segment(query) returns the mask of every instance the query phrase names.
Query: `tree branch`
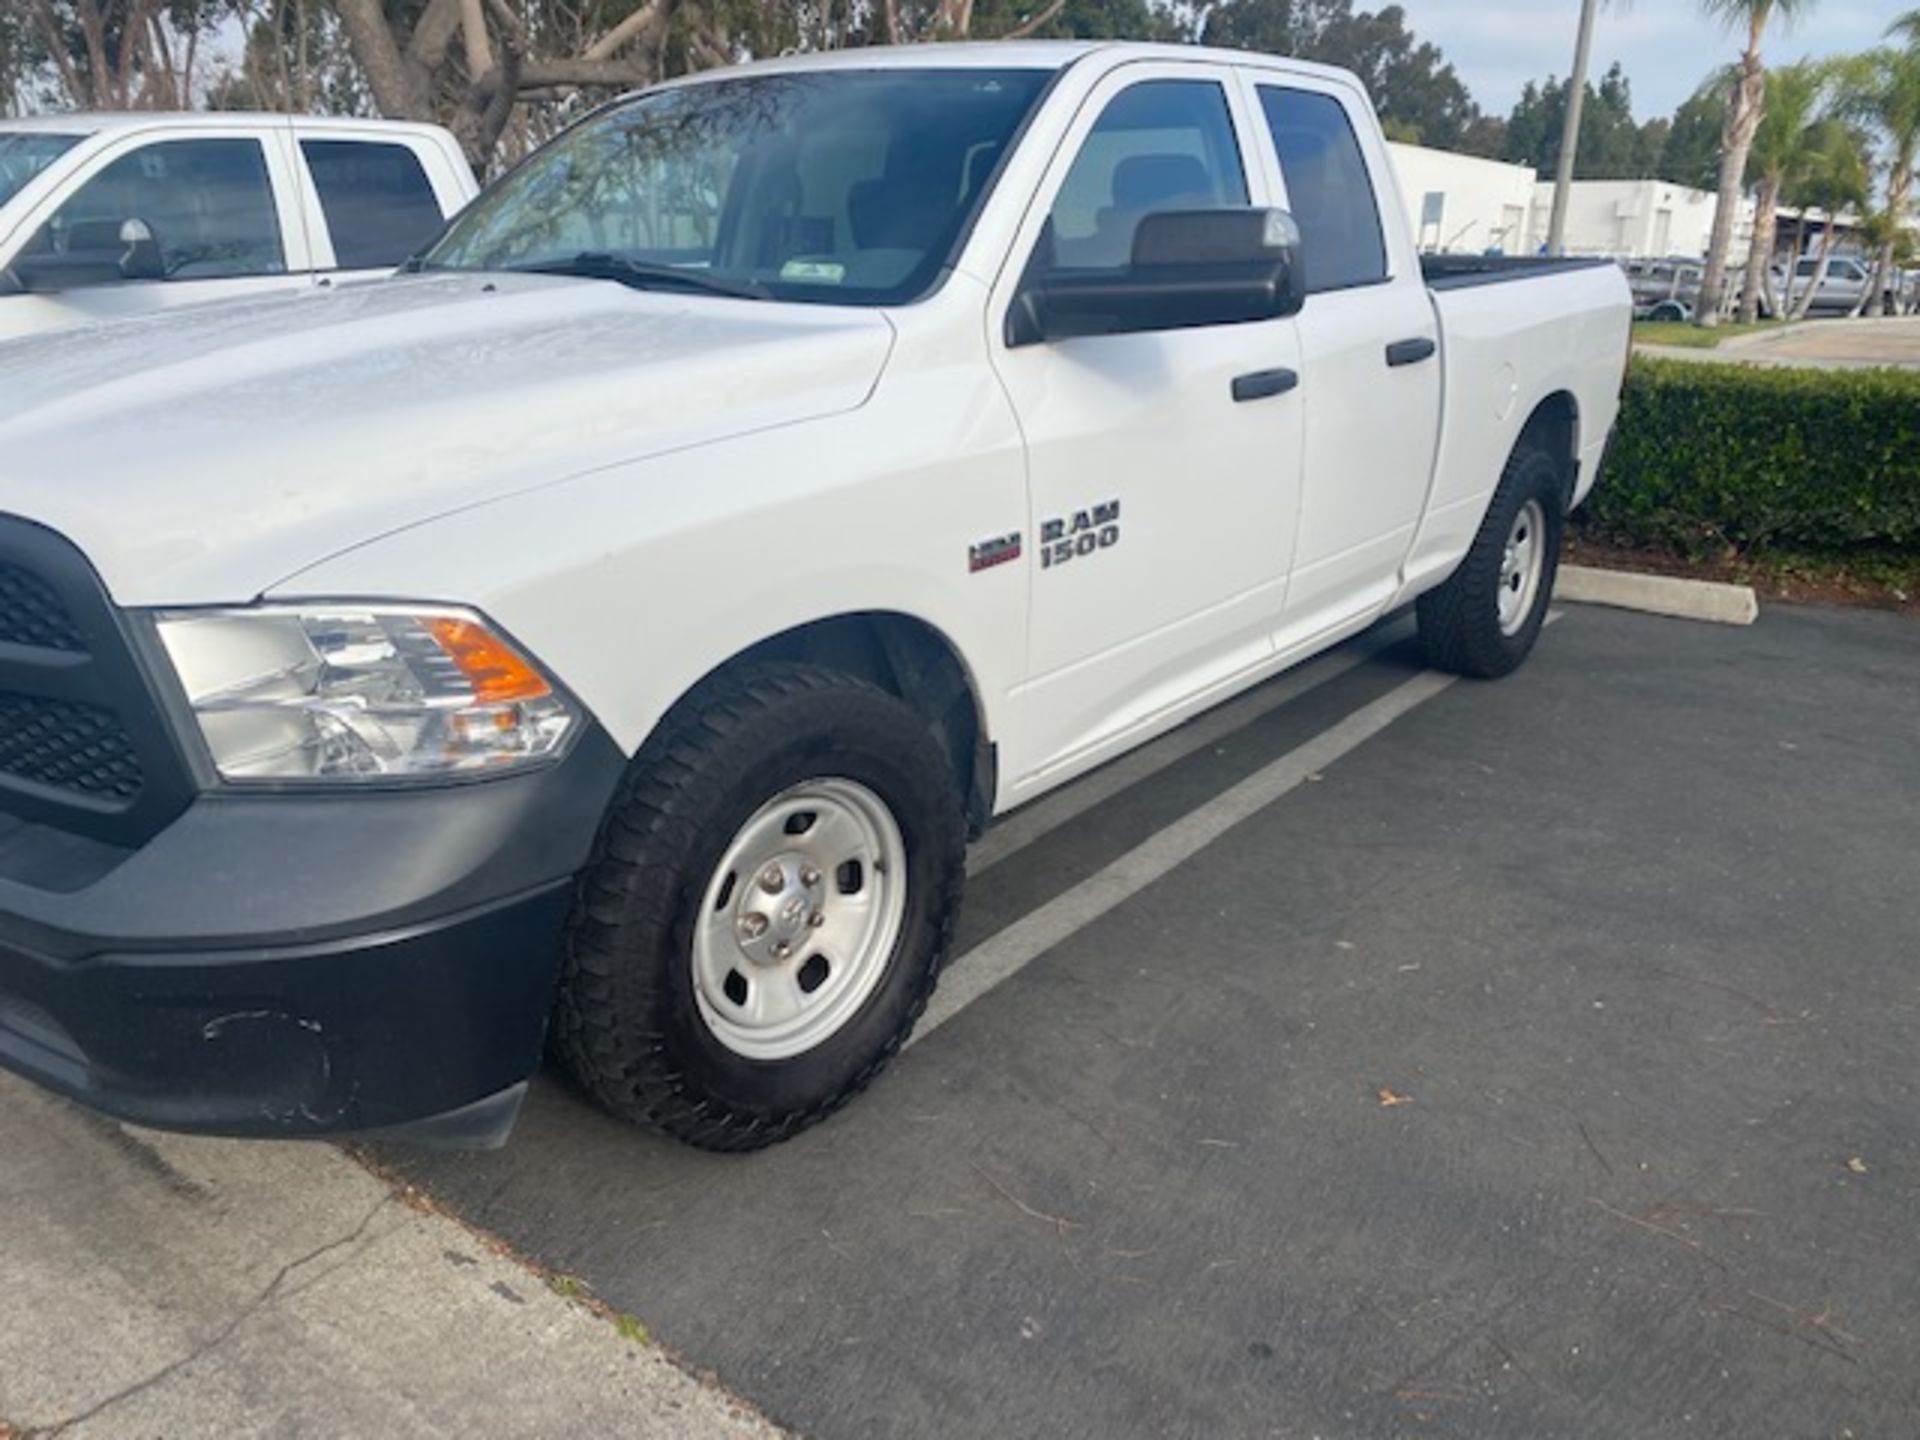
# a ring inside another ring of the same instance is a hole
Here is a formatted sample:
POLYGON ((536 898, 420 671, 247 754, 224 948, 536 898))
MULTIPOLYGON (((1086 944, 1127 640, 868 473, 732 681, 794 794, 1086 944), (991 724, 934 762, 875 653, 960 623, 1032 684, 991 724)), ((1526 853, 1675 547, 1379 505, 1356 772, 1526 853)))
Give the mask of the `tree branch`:
POLYGON ((1050 0, 1049 4, 1039 13, 1006 33, 1002 39, 1021 39, 1029 37, 1056 17, 1064 9, 1065 0, 1050 0))
POLYGON ((461 0, 429 0, 414 29, 405 51, 405 62, 422 76, 429 74, 439 66, 456 32, 461 29, 462 13, 461 0))
POLYGON ((612 58, 620 49, 654 28, 664 17, 664 0, 650 0, 622 19, 583 51, 580 58, 589 61, 600 61, 612 58))
MULTIPOLYGON (((366 77, 379 113, 390 119, 432 120, 431 106, 416 85, 407 58, 385 16, 382 0, 333 0, 352 53, 366 77)), ((441 0, 431 0, 430 12, 441 0)))
POLYGON ((483 75, 494 67, 494 59, 485 21, 483 0, 461 0, 461 25, 468 72, 469 76, 483 75))

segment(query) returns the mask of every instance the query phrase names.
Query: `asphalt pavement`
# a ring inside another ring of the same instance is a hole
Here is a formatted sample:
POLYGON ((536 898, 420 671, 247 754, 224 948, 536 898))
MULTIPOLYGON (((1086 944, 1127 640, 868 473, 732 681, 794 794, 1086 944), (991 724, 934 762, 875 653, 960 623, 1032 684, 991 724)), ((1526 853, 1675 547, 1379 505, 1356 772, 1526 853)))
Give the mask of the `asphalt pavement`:
POLYGON ((1775 606, 1745 630, 1572 606, 1523 671, 1503 682, 1447 684, 1421 671, 1413 648, 1376 634, 1015 819, 980 850, 942 1018, 865 1098, 799 1140, 752 1157, 705 1156, 613 1123, 547 1077, 505 1151, 472 1157, 387 1148, 379 1157, 464 1219, 587 1285, 780 1422, 817 1437, 1580 1436, 1864 1437, 1920 1434, 1920 1051, 1920 627, 1898 616, 1775 606))

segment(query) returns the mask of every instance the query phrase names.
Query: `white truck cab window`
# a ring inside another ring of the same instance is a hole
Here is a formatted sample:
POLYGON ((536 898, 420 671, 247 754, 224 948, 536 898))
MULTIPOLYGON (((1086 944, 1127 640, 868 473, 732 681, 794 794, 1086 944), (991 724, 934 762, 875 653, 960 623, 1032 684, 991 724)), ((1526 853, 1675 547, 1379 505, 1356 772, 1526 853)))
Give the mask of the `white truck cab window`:
POLYGON ((437 235, 444 218, 425 170, 415 152, 405 145, 370 141, 305 139, 299 143, 322 207, 338 267, 347 270, 396 267, 437 235))
POLYGON ((183 281, 285 274, 285 256, 265 154, 258 140, 243 138, 199 138, 155 142, 113 160, 63 204, 24 248, 23 256, 56 255, 111 247, 126 221, 145 223, 160 248, 166 280, 183 281))
POLYGON ((1215 81, 1151 80, 1130 87, 1112 100, 1088 135, 1055 200, 1043 245, 1045 269, 1121 269, 1130 259, 1135 228, 1144 216, 1160 211, 1244 206, 1250 201, 1224 89, 1215 81))

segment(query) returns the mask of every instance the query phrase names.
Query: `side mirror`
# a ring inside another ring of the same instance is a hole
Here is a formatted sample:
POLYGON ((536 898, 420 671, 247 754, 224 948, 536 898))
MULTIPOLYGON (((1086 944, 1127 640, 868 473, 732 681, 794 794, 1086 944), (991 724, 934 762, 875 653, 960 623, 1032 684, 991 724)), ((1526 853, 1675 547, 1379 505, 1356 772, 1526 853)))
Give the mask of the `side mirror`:
POLYGON ((150 226, 137 218, 124 221, 83 221, 67 228, 64 251, 22 254, 13 261, 13 274, 21 290, 33 293, 52 293, 128 281, 165 279, 166 273, 162 249, 150 226))
POLYGON ((1146 332, 1261 321, 1297 314, 1304 304, 1298 227, 1289 214, 1277 209, 1241 208, 1154 213, 1138 221, 1129 265, 1123 270, 1087 273, 1059 272, 1032 277, 1024 284, 1007 319, 1007 344, 1018 346, 1072 337, 1146 332))
POLYGON ((166 278, 165 262, 160 244, 151 227, 140 218, 131 218, 121 225, 118 238, 124 250, 119 262, 120 275, 127 280, 161 280, 166 278))

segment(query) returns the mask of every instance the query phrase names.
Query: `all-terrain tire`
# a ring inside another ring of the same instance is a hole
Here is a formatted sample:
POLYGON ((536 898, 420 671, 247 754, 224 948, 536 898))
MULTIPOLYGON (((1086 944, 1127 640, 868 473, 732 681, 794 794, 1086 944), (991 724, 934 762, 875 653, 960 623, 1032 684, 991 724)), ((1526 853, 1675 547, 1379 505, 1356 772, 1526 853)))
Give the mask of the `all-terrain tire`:
POLYGON ((957 912, 964 878, 964 808, 948 757, 925 721, 904 702, 857 677, 811 664, 772 662, 743 667, 705 685, 637 756, 612 804, 568 922, 553 1038, 556 1051, 588 1093, 610 1112, 708 1150, 747 1151, 783 1140, 832 1113, 871 1082, 903 1044, 932 994, 957 912), (809 1051, 773 1060, 748 1058, 721 1040, 703 1014, 692 962, 693 924, 728 846, 756 811, 795 785, 830 778, 851 781, 885 802, 905 844, 905 913, 881 976, 853 1016, 809 1051))
POLYGON ((1454 574, 1445 583, 1421 596, 1416 604, 1419 632, 1429 663, 1436 668, 1467 676, 1494 679, 1512 672, 1528 657, 1541 630, 1551 598, 1563 535, 1566 482, 1561 464, 1539 443, 1524 437, 1511 456, 1473 544, 1454 574), (1506 549, 1517 519, 1530 502, 1537 503, 1546 534, 1534 538, 1542 547, 1541 570, 1532 601, 1516 629, 1504 630, 1499 612, 1506 549))

